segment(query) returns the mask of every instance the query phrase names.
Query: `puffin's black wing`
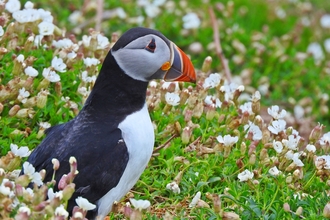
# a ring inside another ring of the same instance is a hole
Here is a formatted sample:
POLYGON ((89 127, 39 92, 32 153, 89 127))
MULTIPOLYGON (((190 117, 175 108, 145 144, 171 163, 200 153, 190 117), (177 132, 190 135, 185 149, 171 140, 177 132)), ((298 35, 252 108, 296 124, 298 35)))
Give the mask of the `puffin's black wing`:
MULTIPOLYGON (((111 189, 117 185, 126 167, 129 157, 127 148, 123 140, 121 130, 115 126, 105 123, 83 123, 78 117, 67 123, 55 126, 49 129, 46 137, 40 145, 33 151, 28 160, 38 171, 45 168, 46 172, 45 182, 50 181, 53 173, 53 165, 51 161, 54 157, 60 161, 60 168, 56 172, 56 182, 58 183, 63 174, 67 174, 70 170, 69 159, 72 155, 76 158, 79 172, 74 180, 76 192, 74 194, 68 205, 68 211, 71 212, 73 207, 76 205, 74 201, 76 197, 81 196, 87 199, 94 204, 111 189)), ((56 185, 55 190, 58 190, 56 185)), ((88 120, 82 120, 85 122, 88 120)))

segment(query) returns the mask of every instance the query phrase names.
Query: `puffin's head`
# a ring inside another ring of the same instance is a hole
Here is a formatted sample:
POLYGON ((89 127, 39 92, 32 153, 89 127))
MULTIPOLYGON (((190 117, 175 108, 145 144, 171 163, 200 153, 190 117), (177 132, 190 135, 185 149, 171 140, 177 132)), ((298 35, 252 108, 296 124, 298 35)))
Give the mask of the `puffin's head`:
POLYGON ((159 32, 151 29, 138 27, 129 30, 122 35, 112 48, 111 52, 120 67, 126 74, 135 79, 143 81, 149 81, 152 79, 163 79, 167 81, 177 81, 196 82, 196 76, 194 68, 190 60, 185 53, 172 42, 159 32))

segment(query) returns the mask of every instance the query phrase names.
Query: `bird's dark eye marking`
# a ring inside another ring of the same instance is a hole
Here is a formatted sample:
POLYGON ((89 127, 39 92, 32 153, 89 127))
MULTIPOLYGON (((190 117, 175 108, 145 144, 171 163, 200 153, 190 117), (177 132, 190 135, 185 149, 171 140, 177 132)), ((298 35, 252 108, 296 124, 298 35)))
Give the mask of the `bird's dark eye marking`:
POLYGON ((146 50, 150 52, 154 52, 156 48, 155 38, 154 40, 153 38, 145 48, 146 50))

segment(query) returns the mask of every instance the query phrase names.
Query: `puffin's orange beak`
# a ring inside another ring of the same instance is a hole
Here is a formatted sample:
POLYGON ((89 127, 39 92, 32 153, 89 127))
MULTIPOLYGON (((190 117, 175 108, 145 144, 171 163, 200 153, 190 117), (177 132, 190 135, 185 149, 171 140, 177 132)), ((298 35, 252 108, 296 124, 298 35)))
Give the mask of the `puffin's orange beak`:
POLYGON ((164 80, 169 81, 177 81, 190 82, 195 83, 196 81, 196 75, 194 67, 192 63, 186 54, 178 47, 173 43, 171 41, 171 66, 167 71, 164 76, 164 80))

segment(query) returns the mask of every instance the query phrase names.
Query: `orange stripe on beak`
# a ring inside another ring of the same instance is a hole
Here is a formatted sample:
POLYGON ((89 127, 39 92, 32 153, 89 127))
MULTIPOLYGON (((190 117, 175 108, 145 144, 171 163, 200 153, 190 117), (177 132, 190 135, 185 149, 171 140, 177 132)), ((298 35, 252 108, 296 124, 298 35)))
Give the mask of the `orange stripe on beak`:
POLYGON ((170 81, 180 81, 196 83, 196 75, 194 67, 191 61, 185 53, 178 47, 174 44, 172 42, 171 47, 172 57, 171 59, 172 65, 170 69, 167 72, 164 77, 165 80, 170 81))

